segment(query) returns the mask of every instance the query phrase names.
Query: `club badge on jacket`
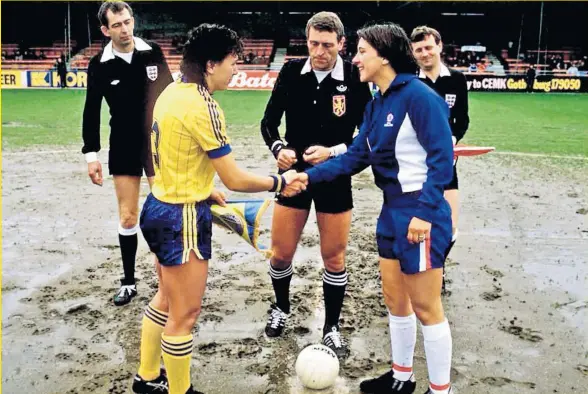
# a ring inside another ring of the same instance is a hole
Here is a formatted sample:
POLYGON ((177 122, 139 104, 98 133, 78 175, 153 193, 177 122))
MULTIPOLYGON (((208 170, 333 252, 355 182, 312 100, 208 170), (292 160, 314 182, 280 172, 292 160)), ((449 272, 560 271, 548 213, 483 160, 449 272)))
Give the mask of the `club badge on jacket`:
POLYGON ((340 117, 344 115, 346 111, 346 99, 345 95, 336 95, 334 96, 333 97, 333 112, 336 116, 340 117))

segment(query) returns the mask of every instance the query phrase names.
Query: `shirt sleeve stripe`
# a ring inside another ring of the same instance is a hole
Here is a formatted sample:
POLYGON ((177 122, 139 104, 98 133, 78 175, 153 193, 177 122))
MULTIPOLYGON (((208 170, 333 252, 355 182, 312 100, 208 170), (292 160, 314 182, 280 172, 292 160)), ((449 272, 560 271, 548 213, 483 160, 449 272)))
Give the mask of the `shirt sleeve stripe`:
POLYGON ((226 140, 222 133, 222 125, 218 111, 215 104, 210 96, 203 86, 198 86, 201 94, 205 100, 207 104, 208 109, 210 118, 212 123, 212 128, 216 138, 222 146, 226 144, 226 140))
POLYGON ((216 159, 224 156, 230 153, 231 153, 232 150, 229 143, 219 148, 208 151, 207 152, 208 157, 211 159, 216 159))

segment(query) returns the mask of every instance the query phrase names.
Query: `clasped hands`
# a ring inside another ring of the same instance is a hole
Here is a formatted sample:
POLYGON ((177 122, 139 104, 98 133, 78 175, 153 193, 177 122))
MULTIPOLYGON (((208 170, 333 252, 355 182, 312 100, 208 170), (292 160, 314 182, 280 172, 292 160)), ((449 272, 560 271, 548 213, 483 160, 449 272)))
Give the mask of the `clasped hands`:
MULTIPOLYGON (((312 145, 305 150, 303 156, 304 161, 312 165, 317 165, 329 159, 332 151, 327 147, 316 145, 312 145)), ((297 163, 296 151, 293 148, 285 147, 279 151, 277 158, 278 167, 282 170, 287 170, 297 163)))

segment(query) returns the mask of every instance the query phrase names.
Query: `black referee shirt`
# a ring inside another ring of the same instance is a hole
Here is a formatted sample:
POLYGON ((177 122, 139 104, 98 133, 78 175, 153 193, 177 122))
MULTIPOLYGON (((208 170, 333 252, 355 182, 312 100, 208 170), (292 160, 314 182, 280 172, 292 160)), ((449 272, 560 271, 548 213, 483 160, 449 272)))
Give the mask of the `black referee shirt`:
POLYGON ((467 81, 464 75, 458 71, 449 69, 442 63, 440 74, 435 82, 428 78, 422 70, 419 73, 419 78, 437 92, 446 102, 450 109, 450 117, 449 121, 453 136, 459 141, 463 138, 469 126, 468 101, 467 81))
POLYGON ((365 106, 372 98, 368 83, 360 83, 357 67, 338 56, 334 69, 319 83, 311 68, 309 59, 296 59, 288 61, 281 69, 261 122, 261 133, 267 145, 273 152, 281 140, 278 129, 282 116, 286 113, 286 127, 285 140, 288 146, 297 150, 298 161, 302 163, 302 154, 310 145, 320 145, 329 147, 343 143, 350 145, 356 128, 361 124, 365 106))
POLYGON ((110 110, 110 145, 118 150, 125 149, 142 149, 145 141, 151 130, 154 104, 159 95, 172 80, 171 74, 161 49, 156 43, 134 37, 135 47, 131 64, 118 57, 114 56, 112 41, 99 53, 91 59, 88 69, 88 83, 83 118, 83 146, 82 153, 95 152, 100 151, 100 118, 102 98, 105 98, 110 110))

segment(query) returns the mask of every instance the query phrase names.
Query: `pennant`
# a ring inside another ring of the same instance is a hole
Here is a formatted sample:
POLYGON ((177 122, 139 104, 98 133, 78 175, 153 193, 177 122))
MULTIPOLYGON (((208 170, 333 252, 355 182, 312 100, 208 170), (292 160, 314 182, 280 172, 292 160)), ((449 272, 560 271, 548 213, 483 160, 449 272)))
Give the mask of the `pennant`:
POLYGON ((265 199, 263 200, 232 200, 226 201, 226 206, 223 207, 217 204, 212 204, 211 209, 214 223, 237 234, 258 251, 262 253, 269 259, 272 255, 271 250, 266 248, 258 243, 260 219, 272 201, 271 199, 265 199))

